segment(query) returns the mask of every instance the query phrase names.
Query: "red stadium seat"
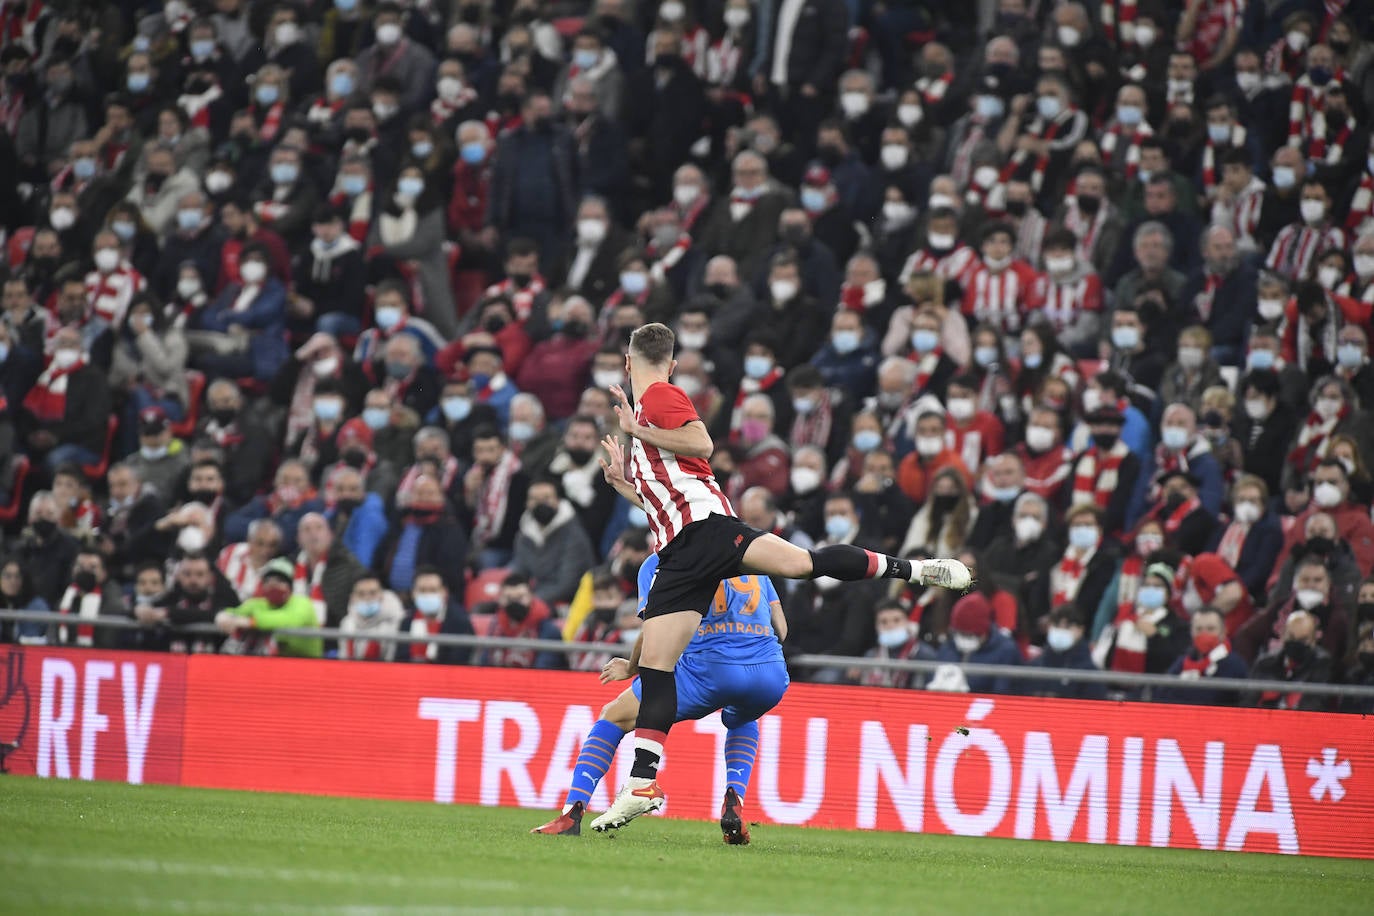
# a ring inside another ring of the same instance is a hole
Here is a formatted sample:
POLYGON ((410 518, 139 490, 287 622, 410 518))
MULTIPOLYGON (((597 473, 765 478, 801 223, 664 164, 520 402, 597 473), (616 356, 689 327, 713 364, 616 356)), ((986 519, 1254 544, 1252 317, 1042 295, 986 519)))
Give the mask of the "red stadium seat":
POLYGON ((17 518, 22 507, 24 498, 24 485, 31 467, 29 458, 23 454, 15 456, 13 470, 13 482, 10 497, 8 504, 0 506, 0 525, 9 525, 17 518))
POLYGON ((467 585, 464 602, 466 608, 470 609, 485 602, 494 602, 498 600, 500 587, 507 574, 507 570, 502 568, 481 571, 467 585))
POLYGON ((94 480, 103 478, 107 473, 111 460, 113 446, 118 426, 118 417, 112 414, 107 421, 107 433, 102 455, 98 463, 82 465, 82 472, 89 479, 94 480))
POLYGON ((196 370, 187 370, 188 402, 186 406, 184 419, 171 423, 170 427, 174 436, 183 439, 193 435, 197 424, 204 392, 207 386, 207 380, 204 374, 196 370))

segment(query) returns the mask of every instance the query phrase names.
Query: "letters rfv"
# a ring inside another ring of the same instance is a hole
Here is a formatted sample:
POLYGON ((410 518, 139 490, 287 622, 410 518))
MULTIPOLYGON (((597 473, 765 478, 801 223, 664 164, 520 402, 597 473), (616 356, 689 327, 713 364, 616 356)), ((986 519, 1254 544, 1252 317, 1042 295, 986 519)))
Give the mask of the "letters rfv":
POLYGON ((131 784, 142 784, 145 759, 154 720, 163 667, 157 663, 145 664, 142 685, 139 681, 139 666, 131 662, 116 663, 95 658, 78 665, 65 658, 44 658, 42 664, 36 772, 39 777, 72 778, 73 730, 77 731, 78 776, 85 781, 95 779, 98 758, 118 752, 108 746, 113 738, 104 738, 105 749, 100 736, 109 732, 108 704, 116 699, 112 684, 102 689, 106 682, 117 682, 122 705, 125 781, 131 784))
MULTIPOLYGON (((880 795, 884 795, 905 830, 985 836, 999 831, 1011 815, 1011 836, 1065 841, 1073 837, 1079 824, 1087 842, 1154 846, 1189 845, 1180 832, 1190 831, 1201 849, 1244 850, 1251 835, 1267 835, 1282 853, 1298 854, 1299 840, 1281 748, 1273 743, 1251 747, 1241 790, 1230 810, 1223 811, 1222 780, 1226 743, 1207 741, 1200 773, 1195 774, 1174 738, 1125 737, 1113 748, 1107 735, 1084 735, 1078 745, 1055 748, 1049 732, 1027 731, 1016 754, 993 728, 975 727, 968 736, 952 734, 932 744, 926 724, 908 724, 905 735, 876 721, 860 722, 857 767, 836 768, 857 774, 857 787, 835 796, 854 799, 857 827, 877 827, 880 795), (990 779, 978 797, 959 789, 958 765, 969 757, 983 759, 990 779), (1146 753, 1153 750, 1153 783, 1145 785, 1146 753), (927 823, 927 795, 938 823, 927 823), (1185 826, 1174 817, 1175 805, 1183 810, 1185 826)), ((538 711, 524 702, 428 697, 419 701, 418 718, 436 723, 434 799, 442 804, 455 801, 461 723, 482 723, 462 731, 464 741, 479 740, 480 766, 478 800, 485 805, 502 805, 503 782, 508 782, 517 806, 555 808, 570 781, 580 742, 595 717, 590 706, 570 705, 564 710, 542 785, 537 788, 530 771, 539 753, 543 725, 538 711), (505 747, 506 725, 515 726, 515 744, 505 747)), ((829 719, 807 718, 804 748, 788 747, 785 754, 803 764, 802 790, 794 801, 781 798, 779 768, 784 752, 780 716, 772 713, 761 720, 760 752, 753 798, 765 814, 776 823, 805 824, 818 814, 826 789, 829 719)), ((697 732, 717 737, 714 785, 724 786, 723 727, 715 715, 694 724, 697 732)), ((617 756, 616 779, 604 778, 591 802, 593 810, 606 806, 608 783, 621 784, 628 773, 630 755, 623 748, 617 756)))

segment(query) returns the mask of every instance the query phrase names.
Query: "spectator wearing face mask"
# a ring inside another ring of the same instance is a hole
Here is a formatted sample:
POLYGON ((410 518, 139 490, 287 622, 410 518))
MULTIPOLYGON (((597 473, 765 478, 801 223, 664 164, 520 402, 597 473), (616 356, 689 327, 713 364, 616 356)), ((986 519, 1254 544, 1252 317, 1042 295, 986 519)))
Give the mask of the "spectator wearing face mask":
POLYGON ((1313 554, 1302 558, 1297 564, 1293 577, 1293 593, 1285 600, 1272 602, 1268 609, 1252 617, 1232 638, 1237 653, 1248 661, 1282 650, 1288 619, 1298 613, 1308 614, 1316 621, 1317 640, 1332 659, 1344 657, 1350 632, 1347 612, 1343 606, 1323 557, 1313 554))
POLYGON ((1264 480, 1251 474, 1242 474, 1232 486, 1230 494, 1231 508, 1229 520, 1216 533, 1208 549, 1215 552, 1236 571, 1251 598, 1259 602, 1266 594, 1266 583, 1282 548, 1283 532, 1277 515, 1270 510, 1269 489, 1264 480))
POLYGON ((1235 412, 1232 419, 1233 437, 1241 444, 1242 464, 1246 472, 1258 476, 1271 492, 1279 490, 1287 452, 1297 427, 1297 419, 1290 407, 1281 400, 1279 376, 1272 370, 1253 370, 1243 377, 1238 385, 1242 398, 1242 409, 1235 412))
POLYGON ((276 655, 319 658, 323 653, 323 642, 320 638, 275 636, 273 631, 288 628, 311 628, 317 626, 315 609, 309 597, 292 591, 293 569, 288 559, 280 558, 270 562, 264 570, 259 594, 236 607, 218 612, 215 617, 215 625, 230 638, 222 650, 234 654, 267 654, 269 646, 275 646, 276 655))
MULTIPOLYGON (((633 602, 628 602, 620 587, 619 578, 606 569, 596 573, 592 581, 592 608, 581 623, 571 641, 580 643, 621 642, 622 634, 638 638, 639 622, 633 613, 633 602), (622 618, 633 625, 622 630, 620 625, 622 618)), ((599 672, 612 656, 608 654, 587 651, 568 655, 568 667, 573 671, 599 672)))
POLYGON ((1128 504, 1141 472, 1141 461, 1121 440, 1122 415, 1113 407, 1103 406, 1088 414, 1086 419, 1092 430, 1093 444, 1075 460, 1071 478, 1071 506, 1091 506, 1102 514, 1102 526, 1111 534, 1124 528, 1128 504))
POLYGON ((407 616, 404 607, 395 593, 383 588, 380 580, 375 575, 367 574, 361 576, 354 582, 348 599, 347 612, 339 623, 339 630, 348 637, 339 641, 339 657, 347 660, 394 661, 398 643, 392 640, 380 641, 374 637, 398 634, 407 616))
POLYGON ((1093 658, 1100 668, 1127 673, 1164 673, 1172 662, 1186 649, 1189 634, 1187 624, 1175 611, 1174 584, 1176 580, 1174 568, 1162 563, 1152 563, 1143 572, 1133 598, 1126 598, 1124 590, 1118 592, 1118 605, 1115 617, 1101 632, 1094 644, 1093 658))
MULTIPOLYGON (((1233 652, 1226 634, 1222 613, 1215 608, 1204 606, 1193 612, 1190 623, 1190 645, 1187 651, 1174 661, 1167 673, 1178 676, 1182 684, 1204 678, 1226 678, 1242 680, 1248 676, 1245 662, 1233 652)), ((1233 691, 1188 689, 1184 687, 1166 689, 1156 692, 1155 699, 1160 702, 1185 703, 1195 705, 1232 706, 1238 702, 1238 694, 1233 691)))
MULTIPOLYGON (((1028 663, 1031 667, 1051 669, 1099 670, 1093 660, 1090 646, 1085 637, 1084 623, 1071 605, 1053 609, 1048 618, 1045 649, 1028 663)), ((1037 679, 1023 681, 1020 691, 1028 695, 1075 699, 1106 699, 1105 684, 1065 679, 1057 682, 1037 679)))
POLYGON ((383 576, 386 586, 401 595, 413 590, 418 569, 435 565, 442 570, 446 587, 452 592, 464 587, 463 570, 469 553, 469 541, 464 527, 458 523, 445 499, 439 479, 427 472, 416 478, 400 508, 400 519, 393 524, 375 551, 372 565, 383 576))
POLYGON ((267 249, 251 243, 244 250, 238 267, 242 282, 229 284, 216 299, 196 316, 194 333, 187 333, 195 364, 210 376, 251 377, 264 382, 268 382, 288 357, 285 336, 285 286, 274 276, 268 276, 267 249))
MULTIPOLYGON (((558 627, 554 622, 548 604, 534 593, 526 576, 510 572, 503 581, 488 635, 502 637, 556 640, 560 638, 558 627)), ((474 654, 473 664, 487 667, 528 668, 549 668, 558 666, 561 658, 551 653, 537 653, 531 649, 481 649, 474 654)))
POLYGON ((1282 643, 1280 647, 1264 655, 1256 661, 1250 672, 1251 679, 1290 682, 1291 689, 1250 693, 1245 705, 1274 709, 1327 710, 1331 704, 1329 697, 1304 694, 1302 684, 1327 684, 1333 681, 1333 656, 1318 643, 1322 635, 1322 624, 1313 614, 1303 611, 1296 611, 1289 615, 1284 625, 1282 643))
POLYGON ((546 602, 564 603, 572 599, 582 573, 595 563, 595 553, 585 531, 578 522, 575 509, 562 495, 555 481, 545 479, 531 484, 528 491, 526 509, 520 520, 520 528, 509 569, 530 579, 534 594, 546 602))
MULTIPOLYGON (((1013 640, 992 624, 992 608, 985 596, 977 591, 958 600, 950 615, 948 636, 937 651, 936 656, 939 661, 1013 666, 1022 664, 1021 654, 1013 640)), ((1015 692, 1015 681, 1009 676, 968 675, 963 677, 968 693, 1011 694, 1015 692)))
POLYGON ((377 6, 372 22, 375 41, 361 52, 355 60, 358 70, 359 91, 369 92, 379 79, 387 78, 397 81, 401 89, 402 105, 406 111, 419 110, 432 87, 431 81, 435 68, 435 59, 430 49, 406 36, 404 32, 405 13, 399 5, 389 2, 383 2, 377 6))
POLYGON ((903 557, 918 552, 924 556, 940 557, 951 556, 966 542, 978 516, 978 509, 969 492, 966 477, 957 468, 947 467, 933 473, 930 496, 912 518, 900 552, 903 557))
POLYGON ((49 363, 23 399, 20 417, 30 455, 43 457, 50 470, 68 462, 95 463, 105 448, 106 422, 110 413, 110 389, 102 371, 88 364, 77 329, 65 327, 56 334, 49 363))
MULTIPOLYGON (((406 625, 407 632, 413 635, 473 635, 473 625, 467 612, 455 601, 438 568, 433 566, 421 566, 415 572, 410 598, 413 610, 406 625)), ((416 663, 469 664, 472 652, 469 647, 443 646, 432 643, 410 642, 402 650, 402 657, 416 663)))
MULTIPOLYGON (((915 660, 930 661, 936 659, 936 654, 929 644, 921 639, 919 624, 910 619, 908 609, 899 600, 885 599, 876 608, 874 617, 877 645, 865 652, 864 657, 885 660, 915 660)), ((880 668, 866 668, 850 672, 850 678, 863 686, 885 687, 900 689, 921 689, 925 684, 927 675, 917 672, 880 668)))
POLYGON ((52 645, 111 648, 120 644, 120 631, 105 627, 98 627, 80 621, 101 616, 128 617, 119 583, 109 581, 103 559, 95 548, 83 548, 77 553, 69 575, 68 583, 54 606, 54 611, 70 618, 74 622, 50 625, 48 643, 52 645))
POLYGON ((1326 567, 1336 600, 1344 606, 1352 605, 1359 583, 1363 576, 1348 544, 1338 537, 1335 521, 1331 515, 1324 513, 1308 515, 1302 527, 1302 539, 1294 543, 1281 565, 1274 570, 1269 596, 1271 601, 1287 597, 1292 593, 1294 576, 1298 567, 1309 557, 1316 558, 1326 567))
MULTIPOLYGON (((1091 505, 1076 505, 1065 514, 1065 525, 1068 531, 1068 543, 1058 561, 1037 586, 1042 593, 1048 593, 1048 601, 1041 599, 1035 603, 1040 607, 1051 608, 1066 604, 1073 604, 1086 619, 1097 611, 1117 571, 1120 553, 1114 540, 1104 538, 1100 511, 1091 505)), ((1030 619, 1029 638, 1038 643, 1045 629, 1045 617, 1030 619)))
POLYGON ((814 541, 824 536, 825 528, 825 516, 824 509, 827 493, 824 483, 827 479, 827 460, 824 452, 815 446, 802 446, 793 452, 788 492, 779 501, 780 508, 790 516, 801 530, 814 541))
POLYGON ((957 454, 948 444, 947 417, 943 411, 927 407, 922 409, 915 421, 915 450, 900 461, 898 472, 898 481, 904 493, 916 504, 924 503, 936 475, 946 467, 953 467, 963 476, 967 487, 972 476, 957 454))
MULTIPOLYGON (((1023 494, 1014 502, 1011 522, 995 536, 984 552, 983 567, 994 582, 1014 596, 1029 620, 1039 619, 1049 613, 1048 594, 1042 585, 1064 549, 1054 529, 1050 525, 1050 505, 1040 496, 1032 492, 1023 494)), ((1026 640, 1030 635, 1023 632, 1019 638, 1026 640)))
POLYGON ((851 428, 853 409, 847 397, 839 388, 827 386, 823 377, 814 367, 803 365, 795 368, 787 374, 786 383, 791 394, 795 417, 785 436, 788 445, 793 449, 809 445, 824 449, 829 460, 838 460, 843 456, 851 428))

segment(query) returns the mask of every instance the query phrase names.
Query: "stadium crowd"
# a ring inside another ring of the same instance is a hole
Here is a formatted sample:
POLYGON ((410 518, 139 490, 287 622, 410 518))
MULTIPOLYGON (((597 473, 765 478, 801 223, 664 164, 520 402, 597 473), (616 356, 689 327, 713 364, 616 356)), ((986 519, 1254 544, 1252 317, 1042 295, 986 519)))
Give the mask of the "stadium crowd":
MULTIPOLYGON (((782 582, 789 651, 1177 674, 1171 700, 1324 709, 1304 683, 1374 684, 1374 368, 1369 364, 1374 282, 1374 7, 1354 0, 1001 0, 980 4, 853 0, 403 0, 0 0, 0 208, 5 236, 0 356, 0 518, 5 522, 0 607, 62 611, 70 625, 2 624, 5 641, 599 670, 606 656, 379 642, 378 633, 467 633, 633 642, 635 572, 650 549, 644 514, 615 497, 597 463, 629 332, 646 321, 667 322, 679 335, 676 374, 718 443, 710 464, 745 520, 804 546, 842 541, 909 557, 957 556, 980 574, 969 596, 879 582, 782 582), (1291 681, 1285 693, 1188 691, 1200 677, 1291 681), (338 642, 271 636, 275 629, 322 624, 345 631, 338 642), (140 628, 109 631, 80 622, 96 614, 133 616, 140 628), (184 623, 216 623, 220 636, 179 632, 184 623)), ((878 686, 1104 696, 1102 685, 964 677, 954 668, 934 676, 843 669, 806 675, 878 686)))

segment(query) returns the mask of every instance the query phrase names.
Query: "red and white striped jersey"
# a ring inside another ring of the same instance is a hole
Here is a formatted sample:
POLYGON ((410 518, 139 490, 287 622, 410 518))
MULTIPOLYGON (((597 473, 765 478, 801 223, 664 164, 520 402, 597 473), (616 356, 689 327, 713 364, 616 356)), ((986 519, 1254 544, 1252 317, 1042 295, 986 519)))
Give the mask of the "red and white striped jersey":
POLYGON ((1003 272, 995 274, 980 263, 967 279, 962 307, 963 313, 981 322, 988 322, 1003 331, 1018 332, 1022 326, 1030 295, 1039 274, 1025 262, 1014 260, 1003 272))
MULTIPOLYGON (((717 483, 708 460, 681 456, 634 438, 630 451, 630 479, 644 506, 655 541, 655 550, 661 550, 687 525, 716 514, 734 517, 736 513, 717 483)), ((666 382, 655 382, 644 391, 635 406, 635 418, 640 424, 654 429, 673 430, 700 419, 689 397, 679 388, 666 382)))
POLYGON ((900 272, 899 281, 904 285, 912 275, 919 273, 931 273, 945 281, 954 281, 963 286, 966 282, 968 276, 979 263, 978 253, 971 247, 960 242, 949 252, 942 257, 929 249, 919 249, 911 254, 900 272))
POLYGON ((237 542, 225 546, 220 552, 215 565, 231 584, 241 601, 246 601, 255 596, 260 580, 260 570, 252 564, 248 542, 237 542))
POLYGON ((1259 247, 1255 237, 1260 218, 1266 185, 1260 178, 1252 178, 1250 183, 1231 201, 1214 200, 1210 211, 1212 224, 1228 226, 1232 231, 1241 252, 1257 251, 1259 247))
POLYGON ((1290 280, 1298 280, 1308 277, 1311 266, 1319 255, 1327 250, 1345 250, 1345 235, 1340 228, 1328 225, 1309 226, 1304 223, 1293 223, 1284 227, 1277 235, 1266 260, 1266 267, 1279 273, 1290 280))
POLYGON ((1054 281, 1048 274, 1037 277, 1029 302, 1029 307, 1040 311, 1057 333, 1072 327, 1084 312, 1101 312, 1102 302, 1102 286, 1100 276, 1095 272, 1090 271, 1063 282, 1054 281))

